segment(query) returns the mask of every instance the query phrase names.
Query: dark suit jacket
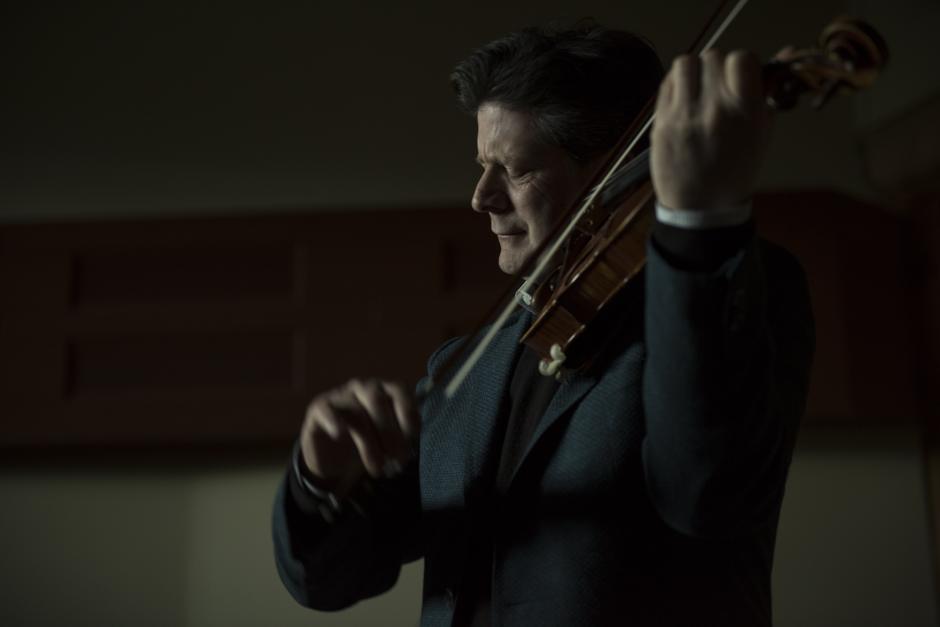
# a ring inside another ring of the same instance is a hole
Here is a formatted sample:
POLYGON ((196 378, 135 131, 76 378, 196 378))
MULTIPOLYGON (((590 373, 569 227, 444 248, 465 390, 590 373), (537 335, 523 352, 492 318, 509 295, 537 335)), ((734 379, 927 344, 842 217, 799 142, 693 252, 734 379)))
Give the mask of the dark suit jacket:
MULTIPOLYGON (((498 417, 505 414, 507 388, 528 314, 512 317, 451 402, 432 395, 424 408, 419 462, 380 488, 365 516, 350 510, 334 524, 324 523, 288 479, 278 492, 274 512, 274 539, 278 570, 287 588, 301 604, 324 610, 339 609, 391 588, 403 562, 425 557, 422 626, 450 625, 474 537, 487 536, 493 549, 492 602, 494 623, 501 626, 564 625, 770 625, 770 576, 776 526, 797 427, 804 403, 813 343, 813 326, 804 276, 795 260, 780 249, 752 238, 746 247, 712 273, 687 272, 674 266, 651 244, 647 263, 643 315, 627 319, 598 364, 563 381, 503 494, 493 493, 491 472, 498 461, 498 417)), ((456 345, 448 342, 429 359, 432 374, 456 345)))

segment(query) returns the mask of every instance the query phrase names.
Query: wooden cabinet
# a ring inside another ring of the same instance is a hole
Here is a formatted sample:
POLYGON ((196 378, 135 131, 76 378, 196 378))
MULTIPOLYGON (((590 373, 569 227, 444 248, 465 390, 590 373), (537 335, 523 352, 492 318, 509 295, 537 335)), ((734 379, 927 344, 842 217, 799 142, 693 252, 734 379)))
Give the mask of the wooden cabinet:
MULTIPOLYGON (((496 267, 498 249, 485 218, 465 209, 401 210, 9 226, 0 227, 0 445, 73 444, 177 444, 284 443, 295 435, 307 404, 315 393, 354 376, 382 376, 414 383, 423 374, 428 354, 445 339, 472 329, 508 282, 496 267)), ((924 403, 916 366, 934 323, 922 315, 908 223, 881 209, 826 190, 764 194, 755 201, 761 234, 784 245, 799 257, 809 276, 817 325, 817 350, 805 425, 837 426, 914 424, 924 403)))
POLYGON ((355 376, 384 376, 414 383, 423 374, 428 354, 447 337, 477 323, 506 280, 495 267, 497 248, 484 217, 457 210, 383 211, 58 225, 6 226, 0 229, 0 279, 3 301, 0 323, 0 443, 5 445, 146 443, 159 444, 283 441, 295 435, 307 403, 316 392, 355 376))

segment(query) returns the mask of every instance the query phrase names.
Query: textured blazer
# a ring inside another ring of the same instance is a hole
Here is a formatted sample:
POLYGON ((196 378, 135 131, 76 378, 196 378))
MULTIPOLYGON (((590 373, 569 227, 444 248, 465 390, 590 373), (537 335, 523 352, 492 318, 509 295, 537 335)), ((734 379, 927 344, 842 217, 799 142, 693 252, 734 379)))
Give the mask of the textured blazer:
MULTIPOLYGON (((529 313, 512 317, 452 401, 432 395, 424 407, 419 457, 401 476, 382 484, 363 513, 349 509, 334 523, 326 523, 287 477, 275 499, 273 526, 276 561, 283 582, 299 603, 322 610, 340 609, 393 587, 403 562, 424 557, 423 627, 451 625, 475 537, 486 536, 493 552, 491 580, 493 623, 500 626, 605 625, 771 625, 770 578, 776 527, 795 436, 804 404, 814 337, 805 277, 795 260, 781 249, 752 238, 744 249, 712 273, 684 272, 651 243, 643 288, 636 292, 635 315, 627 314, 596 364, 563 380, 504 491, 495 493, 493 483, 509 382, 529 313)), ((452 341, 438 350, 428 362, 432 374, 456 346, 452 341)))

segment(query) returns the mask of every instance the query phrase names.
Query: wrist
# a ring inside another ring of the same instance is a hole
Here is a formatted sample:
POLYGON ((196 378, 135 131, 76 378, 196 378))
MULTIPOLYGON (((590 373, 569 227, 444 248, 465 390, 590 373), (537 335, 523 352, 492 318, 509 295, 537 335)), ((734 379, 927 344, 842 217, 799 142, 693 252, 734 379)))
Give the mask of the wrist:
POLYGON ((305 497, 310 500, 321 517, 327 522, 333 522, 343 509, 343 498, 339 495, 322 484, 309 469, 304 460, 299 440, 294 446, 291 457, 291 475, 305 497))
POLYGON ((740 203, 708 208, 687 207, 679 208, 670 206, 657 199, 656 206, 656 217, 658 222, 680 228, 698 230, 732 227, 746 223, 750 220, 752 213, 752 205, 750 200, 740 203))
POLYGON ((363 516, 375 495, 377 488, 376 482, 365 474, 347 479, 345 483, 332 487, 329 482, 314 474, 305 463, 299 439, 295 444, 292 452, 290 473, 293 483, 304 497, 327 523, 331 523, 348 510, 352 510, 363 516))

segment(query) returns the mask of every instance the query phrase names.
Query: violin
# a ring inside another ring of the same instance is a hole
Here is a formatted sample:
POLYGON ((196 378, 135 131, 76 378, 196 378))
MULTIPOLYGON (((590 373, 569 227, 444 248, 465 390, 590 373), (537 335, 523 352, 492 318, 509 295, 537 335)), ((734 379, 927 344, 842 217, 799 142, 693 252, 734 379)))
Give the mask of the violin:
MULTIPOLYGON (((447 397, 451 397, 507 318, 521 305, 537 312, 534 320, 520 341, 539 354, 541 374, 561 378, 564 372, 584 367, 599 350, 597 327, 610 317, 605 315, 646 265, 646 242, 654 220, 654 190, 650 179, 649 150, 635 150, 652 126, 656 99, 654 94, 612 150, 577 202, 568 212, 519 273, 526 278, 523 285, 502 300, 509 300, 464 360, 468 342, 440 370, 449 373, 455 363, 463 361, 444 389, 447 397)), ((883 38, 872 26, 860 20, 840 16, 823 29, 814 48, 785 48, 761 68, 766 105, 777 112, 792 109, 805 99, 817 110, 838 93, 854 91, 870 86, 888 60, 888 50, 883 38)), ((728 11, 729 1, 718 8, 693 45, 689 54, 703 55, 710 48, 748 0, 740 0, 728 11)))

